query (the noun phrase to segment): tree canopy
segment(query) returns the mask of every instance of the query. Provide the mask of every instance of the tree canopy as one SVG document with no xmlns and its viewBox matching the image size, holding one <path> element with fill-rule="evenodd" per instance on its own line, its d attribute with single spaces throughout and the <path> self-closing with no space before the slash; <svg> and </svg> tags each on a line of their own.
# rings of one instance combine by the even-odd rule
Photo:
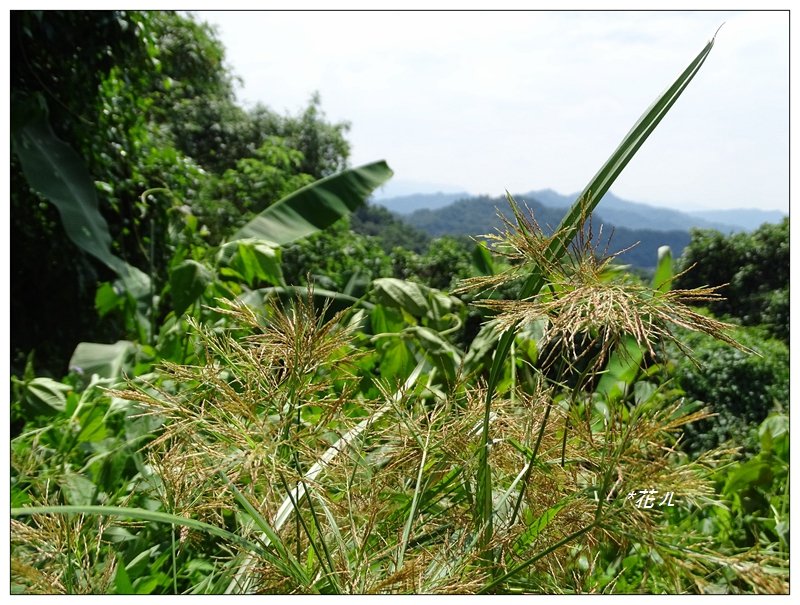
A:
<svg viewBox="0 0 800 605">
<path fill-rule="evenodd" d="M 691 241 L 683 253 L 681 264 L 682 269 L 692 268 L 676 280 L 676 288 L 689 288 L 707 285 L 728 284 L 720 291 L 726 299 L 709 304 L 714 313 L 729 315 L 739 319 L 745 325 L 765 325 L 772 335 L 788 343 L 789 335 L 789 219 L 785 218 L 780 224 L 765 224 L 752 233 L 739 233 L 727 236 L 713 230 L 693 230 Z"/>
<path fill-rule="evenodd" d="M 295 115 L 281 115 L 262 105 L 247 111 L 234 101 L 234 75 L 226 69 L 224 50 L 213 29 L 190 16 L 170 11 L 14 11 L 11 15 L 11 58 L 12 126 L 17 130 L 39 111 L 57 137 L 78 154 L 95 184 L 98 209 L 107 223 L 114 254 L 135 267 L 146 268 L 157 293 L 167 281 L 174 238 L 169 236 L 169 215 L 181 211 L 198 219 L 197 233 L 215 243 L 253 215 L 300 186 L 345 168 L 348 156 L 347 123 L 327 123 L 317 94 Z M 35 350 L 37 368 L 62 375 L 69 355 L 80 340 L 118 338 L 121 326 L 100 322 L 95 309 L 95 284 L 113 275 L 74 244 L 66 234 L 56 208 L 30 186 L 15 155 L 11 168 L 12 274 L 12 365 L 21 372 L 28 351 Z M 141 200 L 142 193 L 155 187 L 169 190 Z"/>
</svg>

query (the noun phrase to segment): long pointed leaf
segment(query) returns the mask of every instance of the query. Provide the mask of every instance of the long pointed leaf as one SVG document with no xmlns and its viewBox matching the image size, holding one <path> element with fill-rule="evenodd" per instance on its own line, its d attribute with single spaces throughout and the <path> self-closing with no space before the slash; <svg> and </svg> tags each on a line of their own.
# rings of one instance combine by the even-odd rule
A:
<svg viewBox="0 0 800 605">
<path fill-rule="evenodd" d="M 383 160 L 356 168 L 350 169 L 315 182 L 295 192 L 273 204 L 248 223 L 231 237 L 231 241 L 247 238 L 255 238 L 265 240 L 280 245 L 284 245 L 306 237 L 326 228 L 341 218 L 350 214 L 366 200 L 373 191 L 384 183 L 394 174 Z"/>
<path fill-rule="evenodd" d="M 672 254 L 670 246 L 661 246 L 658 250 L 658 260 L 656 270 L 654 274 L 652 282 L 653 288 L 665 294 L 670 291 L 674 275 Z"/>
<path fill-rule="evenodd" d="M 275 547 L 279 555 L 281 561 L 286 563 L 283 567 L 284 571 L 292 576 L 302 585 L 308 584 L 308 579 L 300 564 L 289 551 L 280 538 L 277 533 L 263 516 L 250 502 L 244 494 L 243 495 L 223 472 L 218 473 L 227 483 L 234 496 L 253 520 L 266 537 L 269 544 Z"/>
<path fill-rule="evenodd" d="M 65 231 L 72 242 L 85 252 L 93 256 L 120 275 L 124 275 L 127 271 L 125 262 L 111 253 L 111 238 L 105 218 L 100 214 L 94 183 L 82 159 L 70 146 L 55 135 L 48 121 L 45 102 L 38 98 L 14 99 L 12 106 L 14 116 L 11 136 L 13 149 L 19 160 L 24 174 L 30 186 L 57 207 Z"/>
<path fill-rule="evenodd" d="M 560 236 L 554 237 L 547 251 L 549 261 L 561 259 L 572 240 L 582 227 L 586 216 L 592 212 L 614 181 L 669 110 L 699 70 L 713 47 L 713 37 L 672 85 L 651 105 L 624 138 L 618 147 L 584 189 L 563 219 L 556 231 Z M 490 437 L 488 428 L 491 402 L 502 375 L 505 362 L 515 335 L 513 326 L 503 334 L 498 345 L 491 370 L 486 392 L 483 437 L 479 452 L 476 519 L 476 526 L 481 529 L 481 546 L 487 546 L 493 534 L 492 517 L 492 485 L 491 470 L 488 462 Z M 544 284 L 544 276 L 535 269 L 524 283 L 519 298 L 526 298 L 537 294 Z"/>
</svg>

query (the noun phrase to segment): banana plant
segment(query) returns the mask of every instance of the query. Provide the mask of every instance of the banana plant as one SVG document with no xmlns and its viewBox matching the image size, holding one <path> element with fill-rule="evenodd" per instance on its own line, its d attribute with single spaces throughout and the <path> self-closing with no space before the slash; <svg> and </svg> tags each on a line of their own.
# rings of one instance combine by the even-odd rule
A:
<svg viewBox="0 0 800 605">
<path fill-rule="evenodd" d="M 153 319 L 155 299 L 150 276 L 116 256 L 111 250 L 112 241 L 107 222 L 100 212 L 94 183 L 81 157 L 66 143 L 57 137 L 49 124 L 46 102 L 40 95 L 32 99 L 14 97 L 13 102 L 12 146 L 30 186 L 55 206 L 59 212 L 66 234 L 77 247 L 94 257 L 119 276 L 117 288 L 107 285 L 98 292 L 98 309 L 101 313 L 120 306 L 120 297 L 126 298 L 136 317 L 132 324 L 136 325 L 142 345 L 157 337 Z M 310 184 L 274 203 L 233 234 L 221 250 L 218 261 L 227 266 L 221 271 L 236 272 L 244 283 L 264 280 L 277 287 L 284 285 L 280 265 L 280 246 L 302 239 L 328 227 L 363 204 L 375 189 L 384 184 L 393 174 L 385 161 L 379 161 L 359 167 L 349 169 Z M 216 271 L 193 259 L 185 259 L 170 269 L 169 282 L 175 315 L 179 316 L 192 306 L 216 279 Z M 83 367 L 85 346 L 79 348 L 71 361 L 71 367 Z"/>
</svg>

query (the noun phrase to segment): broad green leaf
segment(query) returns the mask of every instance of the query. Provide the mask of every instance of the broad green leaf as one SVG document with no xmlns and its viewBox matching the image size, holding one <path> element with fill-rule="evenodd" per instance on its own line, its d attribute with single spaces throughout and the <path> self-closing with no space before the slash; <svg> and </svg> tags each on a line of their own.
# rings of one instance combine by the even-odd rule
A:
<svg viewBox="0 0 800 605">
<path fill-rule="evenodd" d="M 306 186 L 271 205 L 234 234 L 229 240 L 234 241 L 247 238 L 255 238 L 281 245 L 289 244 L 330 226 L 341 218 L 350 214 L 366 200 L 374 190 L 387 181 L 393 173 L 384 160 L 356 168 L 346 170 Z"/>
<path fill-rule="evenodd" d="M 789 441 L 789 419 L 787 415 L 781 414 L 774 414 L 767 417 L 761 424 L 758 431 L 762 451 L 774 451 L 777 456 L 782 457 L 788 455 Z"/>
<path fill-rule="evenodd" d="M 80 419 L 81 429 L 76 440 L 80 443 L 100 441 L 106 437 L 105 414 L 100 407 L 90 407 L 85 415 Z"/>
<path fill-rule="evenodd" d="M 151 314 L 153 310 L 153 301 L 154 293 L 151 289 L 151 282 L 150 277 L 135 267 L 128 265 L 125 273 L 115 280 L 110 291 L 105 287 L 100 299 L 96 297 L 95 304 L 100 313 L 100 304 L 105 305 L 105 311 L 111 310 L 107 305 L 114 305 L 110 299 L 112 292 L 119 297 L 118 307 L 124 308 L 126 300 L 133 312 L 125 314 L 126 327 L 129 331 L 133 331 L 139 336 L 140 342 L 150 342 L 152 334 Z"/>
<path fill-rule="evenodd" d="M 405 311 L 411 315 L 418 318 L 426 317 L 432 320 L 438 320 L 463 304 L 460 300 L 434 289 L 414 282 L 406 281 L 395 278 L 381 278 L 373 281 L 373 290 L 378 302 L 388 307 L 394 307 Z"/>
<path fill-rule="evenodd" d="M 664 293 L 668 292 L 671 287 L 671 283 L 674 275 L 671 248 L 668 246 L 661 246 L 658 250 L 658 263 L 653 278 L 652 285 L 654 289 Z"/>
<path fill-rule="evenodd" d="M 119 595 L 131 595 L 136 593 L 127 573 L 125 566 L 118 561 L 117 567 L 117 571 L 115 575 L 115 593 Z"/>
<path fill-rule="evenodd" d="M 245 270 L 244 274 L 249 283 L 253 284 L 258 280 L 265 281 L 276 286 L 284 284 L 281 268 L 280 249 L 263 243 L 247 244 L 243 245 L 240 241 L 239 250 L 239 256 Z"/>
<path fill-rule="evenodd" d="M 370 324 L 373 334 L 382 334 L 402 331 L 406 325 L 400 313 L 395 309 L 388 308 L 381 304 L 375 304 L 370 313 Z"/>
<path fill-rule="evenodd" d="M 603 374 L 597 386 L 596 391 L 606 396 L 609 401 L 617 400 L 625 394 L 634 382 L 639 372 L 644 355 L 643 351 L 634 338 L 630 336 L 626 336 L 610 356 Z"/>
<path fill-rule="evenodd" d="M 249 238 L 226 243 L 220 249 L 218 257 L 219 261 L 237 271 L 251 287 L 260 282 L 265 282 L 275 286 L 285 285 L 281 267 L 281 255 L 280 248 L 266 241 Z"/>
<path fill-rule="evenodd" d="M 415 283 L 393 278 L 381 278 L 373 281 L 373 287 L 378 301 L 385 306 L 402 309 L 417 317 L 423 317 L 431 311 L 421 285 Z"/>
<path fill-rule="evenodd" d="M 71 391 L 72 387 L 47 377 L 37 377 L 27 383 L 25 389 L 22 402 L 23 412 L 27 415 L 50 415 L 65 410 L 67 398 L 67 393 Z"/>
<path fill-rule="evenodd" d="M 202 264 L 193 260 L 185 260 L 170 271 L 170 288 L 173 304 L 176 315 L 180 316 L 202 295 L 206 287 L 213 279 L 211 272 Z"/>
<path fill-rule="evenodd" d="M 127 273 L 128 266 L 124 261 L 111 253 L 111 238 L 106 221 L 99 211 L 95 184 L 81 158 L 69 145 L 57 138 L 50 125 L 47 116 L 46 105 L 42 97 L 26 98 L 15 97 L 12 101 L 13 124 L 11 136 L 13 150 L 19 159 L 26 178 L 31 187 L 55 205 L 61 217 L 63 226 L 68 236 L 76 246 L 99 260 L 120 275 Z"/>
<path fill-rule="evenodd" d="M 414 360 L 408 349 L 404 339 L 399 338 L 389 338 L 390 342 L 382 349 L 380 360 L 380 377 L 389 384 L 392 384 L 400 381 L 401 377 L 407 375 L 409 368 L 413 366 Z"/>
<path fill-rule="evenodd" d="M 464 367 L 466 372 L 472 372 L 482 367 L 487 358 L 491 360 L 491 355 L 494 351 L 501 336 L 502 332 L 494 321 L 488 321 L 482 325 L 478 333 L 471 343 L 469 348 L 464 357 Z"/>
<path fill-rule="evenodd" d="M 731 497 L 743 491 L 752 486 L 762 486 L 769 485 L 773 479 L 773 471 L 772 464 L 768 458 L 757 457 L 746 461 L 736 466 L 729 473 L 722 493 Z"/>
<path fill-rule="evenodd" d="M 484 243 L 478 242 L 472 252 L 472 258 L 473 264 L 477 269 L 480 275 L 493 275 L 496 273 L 494 265 L 494 261 L 490 252 Z"/>
<path fill-rule="evenodd" d="M 101 377 L 115 379 L 120 377 L 128 359 L 136 350 L 136 345 L 129 341 L 122 340 L 112 344 L 88 343 L 79 343 L 70 359 L 69 369 L 87 377 L 97 374 Z"/>
<path fill-rule="evenodd" d="M 447 379 L 451 382 L 455 380 L 456 373 L 461 364 L 461 352 L 455 347 L 449 343 L 437 332 L 426 327 L 420 326 L 412 326 L 405 329 L 404 332 L 411 334 L 415 337 L 415 342 L 420 345 L 426 356 L 434 365 L 437 369 L 444 373 Z"/>
<path fill-rule="evenodd" d="M 95 296 L 95 308 L 101 318 L 108 314 L 111 311 L 121 307 L 124 303 L 124 299 L 120 295 L 114 288 L 112 284 L 108 282 L 104 282 L 98 286 Z"/>
<path fill-rule="evenodd" d="M 126 264 L 126 268 L 117 281 L 118 285 L 122 286 L 137 303 L 141 310 L 148 310 L 151 304 L 151 280 L 149 276 L 137 268 Z"/>
<path fill-rule="evenodd" d="M 58 483 L 67 503 L 72 505 L 81 506 L 90 505 L 95 495 L 95 491 L 99 488 L 88 478 L 83 475 L 67 470 L 59 479 Z"/>
</svg>

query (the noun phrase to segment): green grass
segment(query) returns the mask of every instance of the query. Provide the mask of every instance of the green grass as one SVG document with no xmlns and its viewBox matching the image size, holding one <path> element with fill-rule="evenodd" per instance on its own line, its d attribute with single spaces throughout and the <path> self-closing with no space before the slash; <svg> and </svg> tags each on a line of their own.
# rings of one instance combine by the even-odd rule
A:
<svg viewBox="0 0 800 605">
<path fill-rule="evenodd" d="M 692 460 L 680 451 L 682 427 L 707 415 L 687 407 L 658 356 L 676 327 L 704 333 L 743 350 L 728 334 L 729 326 L 687 305 L 716 296 L 715 288 L 671 291 L 672 270 L 662 261 L 655 284 L 644 285 L 600 257 L 585 230 L 593 208 L 698 71 L 713 46 L 712 40 L 631 130 L 549 237 L 509 199 L 515 221 L 493 238 L 492 256 L 481 257 L 487 274 L 466 281 L 458 290 L 482 316 L 485 328 L 464 347 L 465 305 L 452 295 L 399 279 L 375 279 L 359 299 L 282 286 L 255 290 L 219 288 L 211 271 L 186 306 L 194 314 L 172 357 L 128 380 L 95 379 L 88 388 L 31 380 L 16 383 L 18 405 L 40 410 L 28 430 L 12 441 L 12 590 L 20 592 L 174 594 L 288 593 L 293 594 L 682 592 L 787 592 L 788 479 L 770 465 L 788 458 L 788 437 L 773 420 L 758 460 L 736 467 L 735 451 L 711 451 Z M 675 493 L 675 509 L 638 509 L 627 496 L 645 488 Z M 280 282 L 271 248 L 262 250 L 263 267 L 243 257 L 242 271 L 254 278 L 266 270 Z M 760 518 L 747 517 L 747 505 L 760 497 Z M 211 297 L 236 290 L 243 296 Z"/>
</svg>

